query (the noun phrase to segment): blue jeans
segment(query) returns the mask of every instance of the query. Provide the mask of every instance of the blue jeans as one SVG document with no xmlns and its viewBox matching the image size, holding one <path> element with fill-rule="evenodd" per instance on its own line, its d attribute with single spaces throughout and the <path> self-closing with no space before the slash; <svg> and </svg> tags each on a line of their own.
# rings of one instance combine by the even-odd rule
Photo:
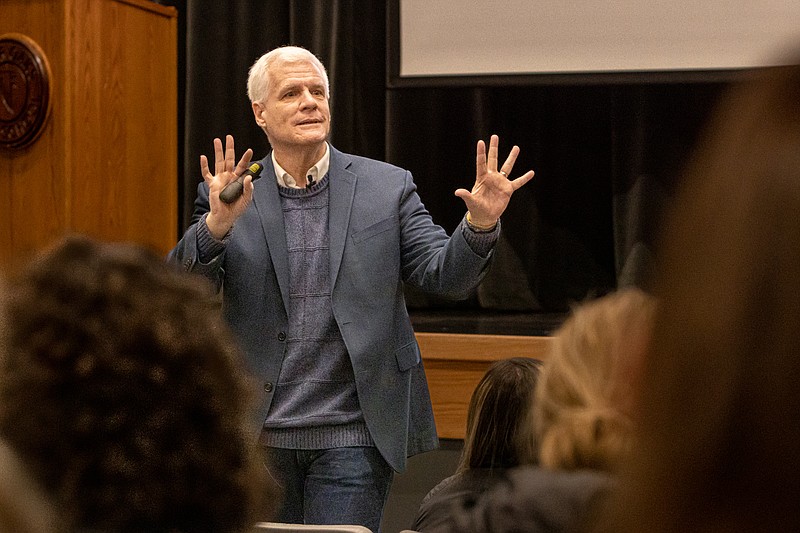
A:
<svg viewBox="0 0 800 533">
<path fill-rule="evenodd" d="M 276 521 L 301 524 L 349 524 L 362 525 L 378 533 L 394 472 L 375 447 L 351 447 L 316 450 L 298 450 L 268 447 L 267 452 L 269 472 L 283 490 L 283 504 Z"/>
</svg>

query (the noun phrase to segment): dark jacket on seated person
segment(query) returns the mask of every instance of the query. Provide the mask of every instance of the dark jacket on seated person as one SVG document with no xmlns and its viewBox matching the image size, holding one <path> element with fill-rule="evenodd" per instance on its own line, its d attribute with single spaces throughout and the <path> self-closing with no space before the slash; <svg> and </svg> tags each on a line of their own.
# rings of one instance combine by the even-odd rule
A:
<svg viewBox="0 0 800 533">
<path fill-rule="evenodd" d="M 443 480 L 426 495 L 420 506 L 412 529 L 421 532 L 435 531 L 448 521 L 454 512 L 458 512 L 463 508 L 470 508 L 475 505 L 479 496 L 492 487 L 505 475 L 505 469 L 498 469 L 483 468 L 479 469 L 472 469 L 457 473 Z"/>
<path fill-rule="evenodd" d="M 523 466 L 509 470 L 477 499 L 466 497 L 460 502 L 453 502 L 460 507 L 434 527 L 420 529 L 425 533 L 440 533 L 449 532 L 468 533 L 475 532 L 542 533 L 580 531 L 583 523 L 590 522 L 593 514 L 610 491 L 613 485 L 611 476 L 603 472 L 590 470 L 557 471 L 535 466 Z"/>
<path fill-rule="evenodd" d="M 506 469 L 536 462 L 537 457 L 531 412 L 535 387 L 542 363 L 534 359 L 517 357 L 495 361 L 488 369 L 472 393 L 468 410 L 464 447 L 456 474 L 447 478 L 434 487 L 422 502 L 413 527 L 419 531 L 434 531 L 447 521 L 452 513 L 465 506 L 470 507 L 481 494 L 503 478 Z"/>
</svg>

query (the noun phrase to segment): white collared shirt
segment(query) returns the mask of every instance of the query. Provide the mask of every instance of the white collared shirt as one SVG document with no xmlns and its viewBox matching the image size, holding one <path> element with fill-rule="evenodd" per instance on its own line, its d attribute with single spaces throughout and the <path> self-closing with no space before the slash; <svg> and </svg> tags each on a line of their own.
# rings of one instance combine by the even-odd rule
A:
<svg viewBox="0 0 800 533">
<path fill-rule="evenodd" d="M 327 141 L 325 144 L 325 151 L 323 155 L 309 170 L 307 174 L 307 181 L 309 176 L 313 178 L 313 182 L 317 183 L 327 174 L 330 163 L 330 151 Z M 272 160 L 278 184 L 284 187 L 293 188 L 301 188 L 297 183 L 296 179 L 292 176 L 284 169 L 280 165 L 275 158 L 275 154 L 273 149 L 272 156 Z"/>
</svg>

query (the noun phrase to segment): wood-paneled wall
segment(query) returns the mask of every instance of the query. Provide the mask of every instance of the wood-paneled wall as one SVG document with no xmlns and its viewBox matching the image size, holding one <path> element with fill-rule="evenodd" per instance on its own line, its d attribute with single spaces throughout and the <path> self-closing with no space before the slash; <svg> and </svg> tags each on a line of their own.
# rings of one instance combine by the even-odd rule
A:
<svg viewBox="0 0 800 533">
<path fill-rule="evenodd" d="M 177 232 L 177 20 L 176 10 L 144 0 L 3 0 L 0 4 L 0 35 L 14 32 L 29 37 L 41 47 L 51 67 L 52 109 L 39 139 L 23 150 L 0 150 L 0 268 L 28 256 L 64 233 L 80 232 L 105 240 L 138 242 L 165 254 L 175 243 Z"/>
</svg>

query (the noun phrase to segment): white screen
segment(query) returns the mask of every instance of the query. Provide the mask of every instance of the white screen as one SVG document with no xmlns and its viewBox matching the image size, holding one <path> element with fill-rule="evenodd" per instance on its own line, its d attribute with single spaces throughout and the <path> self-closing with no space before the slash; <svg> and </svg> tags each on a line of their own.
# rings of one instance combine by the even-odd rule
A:
<svg viewBox="0 0 800 533">
<path fill-rule="evenodd" d="M 504 0 L 399 0 L 399 75 L 403 77 L 426 76 L 465 76 L 506 74 L 739 69 L 780 63 L 787 48 L 800 43 L 800 0 Z"/>
</svg>

